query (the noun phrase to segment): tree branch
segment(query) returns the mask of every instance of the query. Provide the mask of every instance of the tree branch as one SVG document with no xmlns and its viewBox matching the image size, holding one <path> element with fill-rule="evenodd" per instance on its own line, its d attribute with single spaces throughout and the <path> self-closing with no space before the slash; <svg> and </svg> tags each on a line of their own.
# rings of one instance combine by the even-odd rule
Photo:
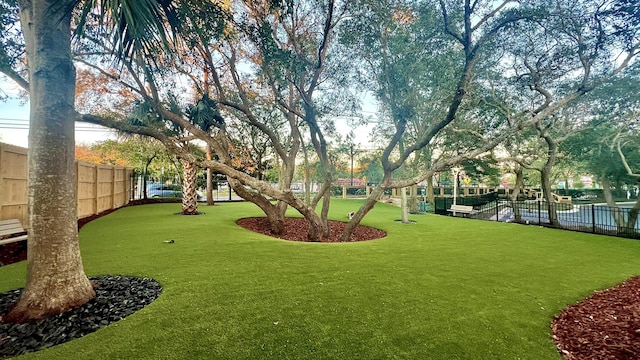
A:
<svg viewBox="0 0 640 360">
<path fill-rule="evenodd" d="M 629 176 L 640 178 L 640 174 L 635 174 L 629 165 L 623 152 L 622 153 L 621 145 L 621 141 L 618 137 L 616 140 L 616 149 L 618 153 L 623 165 Z"/>
<path fill-rule="evenodd" d="M 440 5 L 442 14 L 443 15 L 444 25 L 445 32 L 453 37 L 457 40 L 462 44 L 464 44 L 464 41 L 461 35 L 454 31 L 451 26 L 450 19 L 443 0 L 439 0 Z"/>
<path fill-rule="evenodd" d="M 0 71 L 13 81 L 19 86 L 26 91 L 29 92 L 29 82 L 25 79 L 17 72 L 13 69 L 8 67 L 1 67 Z"/>
<path fill-rule="evenodd" d="M 483 17 L 478 23 L 471 28 L 472 32 L 476 30 L 486 22 L 493 17 L 509 3 L 513 2 L 513 0 L 505 0 L 497 7 L 488 14 Z M 471 8 L 472 12 L 474 11 L 477 4 L 477 0 Z"/>
</svg>

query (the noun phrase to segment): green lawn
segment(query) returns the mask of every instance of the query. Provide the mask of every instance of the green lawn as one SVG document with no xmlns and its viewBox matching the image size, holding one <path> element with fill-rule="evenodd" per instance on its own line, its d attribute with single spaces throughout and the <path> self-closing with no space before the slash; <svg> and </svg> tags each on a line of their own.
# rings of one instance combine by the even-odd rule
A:
<svg viewBox="0 0 640 360">
<path fill-rule="evenodd" d="M 207 214 L 193 217 L 179 216 L 180 204 L 157 204 L 122 209 L 85 226 L 80 235 L 83 258 L 88 276 L 115 274 L 153 277 L 165 287 L 159 299 L 134 315 L 88 336 L 23 358 L 54 359 L 198 359 L 560 359 L 551 339 L 550 321 L 566 305 L 640 273 L 640 242 L 636 241 L 528 226 L 428 215 L 411 216 L 418 223 L 406 226 L 393 221 L 401 216 L 398 208 L 381 203 L 363 221 L 389 232 L 385 239 L 358 243 L 334 244 L 294 243 L 252 233 L 236 226 L 235 219 L 261 214 L 252 204 L 234 203 L 199 208 Z M 0 292 L 24 285 L 25 263 L 0 268 Z M 331 210 L 336 219 L 346 220 L 346 213 L 359 207 L 360 200 L 334 200 Z M 162 243 L 175 238 L 175 244 Z"/>
</svg>

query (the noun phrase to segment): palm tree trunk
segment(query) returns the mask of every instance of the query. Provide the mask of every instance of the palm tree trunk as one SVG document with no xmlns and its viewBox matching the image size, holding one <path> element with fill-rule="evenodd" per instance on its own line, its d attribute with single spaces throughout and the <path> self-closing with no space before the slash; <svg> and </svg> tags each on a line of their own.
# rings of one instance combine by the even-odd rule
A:
<svg viewBox="0 0 640 360">
<path fill-rule="evenodd" d="M 212 206 L 214 205 L 213 194 L 213 172 L 211 168 L 207 168 L 207 172 L 206 179 L 207 183 L 206 188 L 206 194 L 207 204 L 208 206 Z M 207 143 L 206 150 L 206 154 L 207 160 L 212 160 L 212 151 L 211 146 Z"/>
<path fill-rule="evenodd" d="M 183 161 L 183 182 L 182 213 L 184 215 L 198 215 L 197 205 L 198 207 L 197 198 L 196 180 L 197 172 L 197 167 L 192 163 L 187 161 Z"/>
<path fill-rule="evenodd" d="M 30 94 L 30 115 L 28 187 L 29 208 L 27 282 L 19 300 L 4 320 L 14 322 L 22 322 L 64 312 L 87 302 L 95 296 L 95 292 L 84 272 L 78 243 L 77 222 L 77 208 L 74 157 L 74 121 L 75 69 L 72 62 L 70 43 L 70 13 L 63 14 L 51 10 L 68 7 L 73 1 L 35 1 L 20 1 L 20 17 L 26 45 L 29 68 Z"/>
<path fill-rule="evenodd" d="M 407 196 L 406 191 L 407 189 L 408 188 L 404 187 L 399 189 L 400 190 L 401 200 L 401 219 L 402 223 L 406 224 L 409 223 L 408 214 L 409 211 L 407 201 Z"/>
</svg>

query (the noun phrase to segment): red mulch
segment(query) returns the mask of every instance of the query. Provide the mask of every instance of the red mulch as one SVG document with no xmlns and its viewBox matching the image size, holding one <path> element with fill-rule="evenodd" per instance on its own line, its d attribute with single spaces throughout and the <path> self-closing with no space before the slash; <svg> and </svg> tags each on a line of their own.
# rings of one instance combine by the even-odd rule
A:
<svg viewBox="0 0 640 360">
<path fill-rule="evenodd" d="M 9 264 L 24 260 L 26 260 L 27 256 L 27 241 L 20 241 L 3 245 L 0 245 L 0 266 Z"/>
<path fill-rule="evenodd" d="M 27 241 L 20 241 L 20 242 L 3 245 L 0 245 L 0 266 L 11 264 L 17 262 L 27 260 Z M 147 204 L 162 203 L 169 203 L 180 202 L 180 200 L 172 199 L 165 199 L 162 198 L 158 199 L 142 199 L 130 201 L 127 206 L 131 206 Z M 78 220 L 78 231 L 86 224 L 96 219 L 111 213 L 118 209 L 109 209 L 97 214 L 82 218 Z"/>
<path fill-rule="evenodd" d="M 27 241 L 21 241 L 4 245 L 0 245 L 0 266 L 4 265 L 8 265 L 16 262 L 23 261 L 27 259 Z M 92 215 L 78 220 L 78 231 L 86 224 L 98 218 L 106 215 L 116 210 L 117 209 L 110 209 L 95 215 Z"/>
<path fill-rule="evenodd" d="M 281 235 L 275 235 L 271 233 L 270 223 L 266 217 L 253 217 L 251 218 L 244 218 L 237 221 L 237 224 L 249 230 L 263 234 L 287 240 L 296 241 L 308 241 L 308 231 L 309 227 L 307 219 L 302 218 L 285 218 L 285 233 Z M 349 242 L 372 240 L 386 237 L 387 233 L 384 231 L 366 226 L 359 225 L 351 236 Z M 336 221 L 329 221 L 330 237 L 322 240 L 324 242 L 340 242 L 340 237 L 347 225 L 347 223 Z"/>
<path fill-rule="evenodd" d="M 554 320 L 552 326 L 554 340 L 562 356 L 567 360 L 588 359 L 640 359 L 640 276 L 629 279 L 623 283 L 612 288 L 596 292 L 588 298 L 563 310 Z"/>
</svg>

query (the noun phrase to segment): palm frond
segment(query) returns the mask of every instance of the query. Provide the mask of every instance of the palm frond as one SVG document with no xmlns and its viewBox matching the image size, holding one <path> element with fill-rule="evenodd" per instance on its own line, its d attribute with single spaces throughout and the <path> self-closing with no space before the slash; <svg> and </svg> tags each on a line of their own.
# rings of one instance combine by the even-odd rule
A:
<svg viewBox="0 0 640 360">
<path fill-rule="evenodd" d="M 195 105 L 189 105 L 186 109 L 186 114 L 191 122 L 203 130 L 208 132 L 215 127 L 222 128 L 224 127 L 224 119 L 221 115 L 218 108 L 217 103 L 206 94 L 204 94 L 202 98 L 198 100 Z"/>
<path fill-rule="evenodd" d="M 111 34 L 113 42 L 116 46 L 115 52 L 116 58 L 131 58 L 136 54 L 142 54 L 146 56 L 153 56 L 160 49 L 170 50 L 174 41 L 181 30 L 181 25 L 178 19 L 178 10 L 172 0 L 75 0 L 74 7 L 81 9 L 80 18 L 78 22 L 77 34 L 82 35 L 83 30 L 89 16 L 95 15 L 99 25 L 106 33 Z"/>
</svg>

